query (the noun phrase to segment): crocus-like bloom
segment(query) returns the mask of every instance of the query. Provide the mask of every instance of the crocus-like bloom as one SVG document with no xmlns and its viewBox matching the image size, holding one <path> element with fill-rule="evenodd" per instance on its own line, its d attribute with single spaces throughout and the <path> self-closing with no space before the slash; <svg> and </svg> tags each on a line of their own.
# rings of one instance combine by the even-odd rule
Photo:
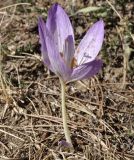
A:
<svg viewBox="0 0 134 160">
<path fill-rule="evenodd" d="M 56 4 L 54 4 L 50 9 L 48 13 L 48 17 L 45 24 L 42 18 L 40 16 L 38 24 L 40 41 L 41 45 L 41 50 L 44 64 L 53 72 L 65 82 L 75 81 L 76 80 L 80 80 L 91 77 L 98 73 L 102 66 L 102 62 L 101 60 L 96 58 L 101 48 L 103 42 L 104 36 L 104 23 L 101 19 L 93 25 L 92 26 L 87 32 L 83 39 L 81 41 L 77 48 L 75 49 L 73 28 L 70 21 L 68 16 L 60 5 Z"/>
</svg>

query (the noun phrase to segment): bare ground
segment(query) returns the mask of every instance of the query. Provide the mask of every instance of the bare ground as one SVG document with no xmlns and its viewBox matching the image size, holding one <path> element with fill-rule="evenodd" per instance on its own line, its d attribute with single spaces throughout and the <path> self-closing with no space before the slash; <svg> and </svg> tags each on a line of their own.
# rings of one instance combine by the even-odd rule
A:
<svg viewBox="0 0 134 160">
<path fill-rule="evenodd" d="M 71 136 L 75 150 L 74 152 L 70 152 L 68 147 L 60 146 L 59 142 L 64 139 L 61 115 L 60 85 L 58 78 L 45 67 L 41 61 L 40 48 L 38 38 L 37 19 L 41 14 L 46 20 L 48 8 L 56 1 L 38 0 L 13 1 L 0 1 L 0 62 L 1 60 L 0 69 L 0 107 L 0 160 L 66 160 L 134 160 L 134 46 L 134 3 L 130 0 L 120 0 L 92 1 L 68 1 L 64 2 L 63 0 L 58 1 L 63 6 L 70 16 L 71 21 L 74 27 L 76 42 L 77 45 L 91 24 L 101 18 L 105 20 L 105 40 L 100 55 L 104 63 L 102 71 L 96 76 L 90 79 L 71 83 L 67 86 L 66 93 L 66 100 L 68 111 L 69 119 L 68 123 L 71 130 Z"/>
</svg>

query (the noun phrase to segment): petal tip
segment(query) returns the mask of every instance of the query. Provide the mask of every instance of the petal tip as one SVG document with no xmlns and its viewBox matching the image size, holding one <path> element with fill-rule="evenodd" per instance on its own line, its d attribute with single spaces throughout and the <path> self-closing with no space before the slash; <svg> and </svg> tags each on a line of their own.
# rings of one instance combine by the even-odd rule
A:
<svg viewBox="0 0 134 160">
<path fill-rule="evenodd" d="M 53 4 L 49 11 L 53 13 L 54 14 L 58 11 L 56 10 L 60 10 L 58 9 L 63 10 L 63 9 L 58 3 L 54 3 L 56 4 Z"/>
<path fill-rule="evenodd" d="M 54 3 L 52 6 L 52 7 L 56 7 L 60 5 L 58 3 Z"/>
<path fill-rule="evenodd" d="M 104 19 L 101 19 L 95 23 L 97 24 L 97 25 L 103 28 L 104 31 L 104 29 L 105 24 L 103 20 Z"/>
<path fill-rule="evenodd" d="M 40 15 L 38 18 L 38 27 L 41 27 L 42 28 L 45 24 L 43 19 Z"/>
<path fill-rule="evenodd" d="M 38 22 L 39 24 L 42 20 L 43 22 L 42 16 L 39 16 L 38 18 Z"/>
<path fill-rule="evenodd" d="M 104 26 L 104 22 L 103 19 L 100 19 L 100 20 L 95 23 L 95 24 L 100 26 Z"/>
</svg>

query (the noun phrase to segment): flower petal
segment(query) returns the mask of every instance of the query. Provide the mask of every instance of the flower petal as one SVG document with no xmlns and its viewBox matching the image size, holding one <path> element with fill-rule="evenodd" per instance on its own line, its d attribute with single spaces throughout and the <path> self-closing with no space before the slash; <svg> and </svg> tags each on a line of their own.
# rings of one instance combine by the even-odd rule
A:
<svg viewBox="0 0 134 160">
<path fill-rule="evenodd" d="M 65 54 L 63 52 L 63 50 L 65 41 L 70 34 L 73 38 L 73 42 L 74 40 L 74 35 L 72 26 L 68 16 L 60 5 L 56 4 L 54 4 L 50 9 L 49 11 L 47 20 L 46 25 L 48 29 L 51 33 L 53 36 L 54 34 L 54 40 L 56 44 L 57 42 L 57 45 L 59 53 Z"/>
<path fill-rule="evenodd" d="M 94 61 L 83 64 L 74 69 L 74 71 L 73 71 L 70 79 L 71 79 L 70 81 L 80 80 L 88 78 L 93 76 L 97 74 L 101 68 L 102 66 L 102 61 L 100 60 L 94 60 Z"/>
<path fill-rule="evenodd" d="M 54 42 L 54 39 L 50 32 L 49 32 L 47 28 L 44 30 L 46 31 L 45 36 L 46 41 L 46 45 L 49 55 L 48 53 L 49 58 L 53 71 L 57 75 L 65 81 L 65 82 L 69 80 L 72 72 L 72 69 L 67 66 L 59 53 Z"/>
<path fill-rule="evenodd" d="M 96 22 L 88 31 L 80 43 L 76 51 L 75 56 L 75 57 L 77 60 L 78 65 L 89 62 L 93 61 L 96 57 L 100 50 L 101 49 L 104 37 L 104 24 L 103 20 L 99 20 L 101 21 Z"/>
<path fill-rule="evenodd" d="M 68 36 L 65 41 L 64 49 L 63 53 L 65 53 L 64 56 L 65 64 L 66 62 L 67 66 L 71 67 L 72 62 L 74 55 L 75 50 L 74 46 L 73 37 L 72 36 Z"/>
<path fill-rule="evenodd" d="M 38 23 L 39 36 L 41 47 L 41 51 L 43 59 L 43 61 L 45 64 L 46 65 L 49 67 L 50 65 L 50 63 L 47 50 L 46 46 L 45 35 L 44 30 L 45 32 L 45 24 L 42 18 L 40 17 L 39 16 Z"/>
</svg>

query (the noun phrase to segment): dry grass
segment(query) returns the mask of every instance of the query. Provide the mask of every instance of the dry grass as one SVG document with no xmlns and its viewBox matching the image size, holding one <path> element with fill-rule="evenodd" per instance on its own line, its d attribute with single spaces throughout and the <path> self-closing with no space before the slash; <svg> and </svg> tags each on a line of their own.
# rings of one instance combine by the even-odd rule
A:
<svg viewBox="0 0 134 160">
<path fill-rule="evenodd" d="M 115 1 L 96 1 L 95 4 L 89 4 L 98 7 L 101 5 L 106 9 L 94 13 L 87 11 L 78 15 L 73 13 L 83 8 L 91 2 L 77 1 L 73 1 L 73 6 L 70 1 L 65 3 L 61 0 L 60 2 L 67 10 L 71 14 L 71 19 L 75 28 L 75 33 L 77 41 L 79 41 L 87 28 L 90 26 L 88 22 L 96 21 L 100 16 L 105 20 L 106 30 L 105 42 L 101 54 L 104 61 L 104 66 L 102 72 L 97 76 L 88 80 L 80 81 L 68 84 L 66 95 L 66 101 L 68 109 L 68 114 L 69 118 L 68 123 L 71 130 L 71 136 L 75 150 L 74 152 L 70 152 L 68 147 L 60 146 L 59 142 L 64 139 L 64 135 L 62 125 L 61 112 L 60 87 L 58 79 L 54 74 L 49 72 L 42 64 L 40 55 L 37 28 L 37 17 L 42 14 L 45 18 L 48 9 L 53 2 L 37 0 L 35 4 L 33 0 L 30 5 L 26 3 L 4 4 L 0 10 L 0 28 L 1 32 L 0 37 L 0 53 L 1 57 L 0 74 L 1 79 L 0 98 L 1 109 L 0 112 L 1 117 L 0 122 L 0 159 L 3 160 L 76 160 L 94 160 L 98 159 L 111 160 L 121 160 L 119 159 L 129 160 L 134 159 L 134 97 L 133 70 L 131 64 L 133 60 L 132 52 L 133 36 L 131 27 L 133 22 L 128 20 L 134 17 L 131 13 L 131 2 L 126 2 L 126 12 L 124 13 L 122 8 L 122 4 L 118 4 L 115 8 Z"/>
</svg>

